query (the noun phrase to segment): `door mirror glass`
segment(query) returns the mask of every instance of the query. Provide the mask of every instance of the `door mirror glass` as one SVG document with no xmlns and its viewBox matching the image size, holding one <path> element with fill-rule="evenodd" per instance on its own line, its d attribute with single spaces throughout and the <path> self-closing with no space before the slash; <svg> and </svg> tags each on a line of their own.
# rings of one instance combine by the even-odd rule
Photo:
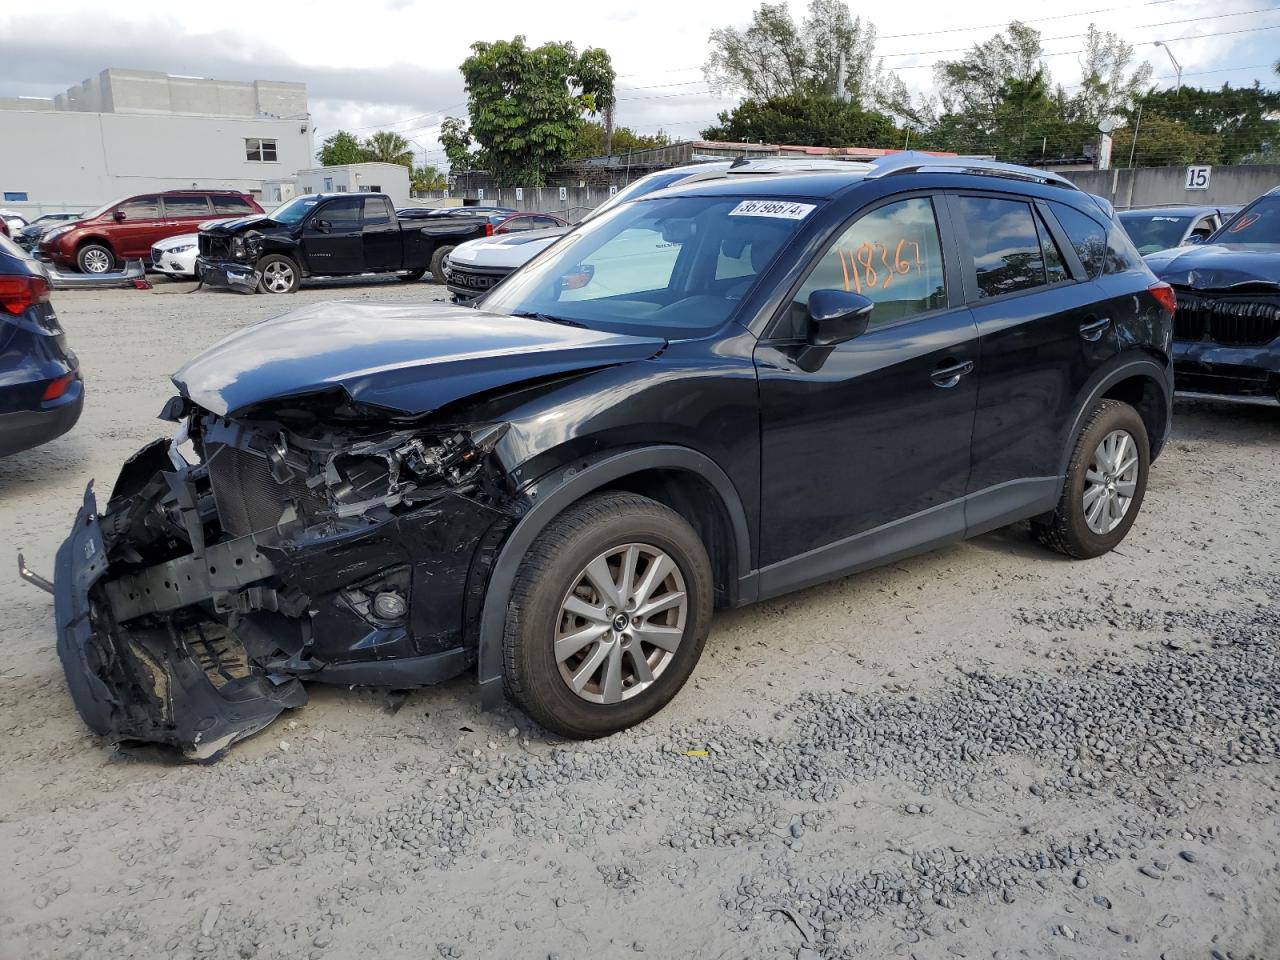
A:
<svg viewBox="0 0 1280 960">
<path fill-rule="evenodd" d="M 331 229 L 331 225 L 328 220 L 322 218 L 318 218 L 312 221 L 311 225 L 317 232 L 324 233 L 329 233 Z"/>
<path fill-rule="evenodd" d="M 808 330 L 805 343 L 819 347 L 831 347 L 859 337 L 866 331 L 875 305 L 869 298 L 860 294 L 837 289 L 818 289 L 810 293 L 808 301 Z"/>
</svg>

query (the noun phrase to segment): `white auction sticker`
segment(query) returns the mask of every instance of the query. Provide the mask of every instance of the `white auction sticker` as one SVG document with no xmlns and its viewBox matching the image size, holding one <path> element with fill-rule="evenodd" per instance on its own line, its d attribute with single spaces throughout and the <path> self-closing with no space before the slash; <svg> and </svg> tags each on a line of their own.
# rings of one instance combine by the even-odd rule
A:
<svg viewBox="0 0 1280 960">
<path fill-rule="evenodd" d="M 734 209 L 729 212 L 729 216 L 747 216 L 768 217 L 797 220 L 802 219 L 815 209 L 815 205 L 788 201 L 768 200 L 747 200 L 739 203 Z"/>
</svg>

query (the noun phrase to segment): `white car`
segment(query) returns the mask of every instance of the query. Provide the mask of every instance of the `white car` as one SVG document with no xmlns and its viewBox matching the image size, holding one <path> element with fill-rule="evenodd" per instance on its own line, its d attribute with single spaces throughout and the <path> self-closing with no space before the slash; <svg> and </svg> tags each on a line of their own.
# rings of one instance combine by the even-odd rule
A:
<svg viewBox="0 0 1280 960">
<path fill-rule="evenodd" d="M 176 235 L 162 240 L 151 246 L 148 268 L 176 279 L 196 279 L 196 260 L 199 254 L 198 233 Z M 198 229 L 202 229 L 215 224 L 237 219 L 233 217 L 206 221 L 199 224 Z"/>
</svg>

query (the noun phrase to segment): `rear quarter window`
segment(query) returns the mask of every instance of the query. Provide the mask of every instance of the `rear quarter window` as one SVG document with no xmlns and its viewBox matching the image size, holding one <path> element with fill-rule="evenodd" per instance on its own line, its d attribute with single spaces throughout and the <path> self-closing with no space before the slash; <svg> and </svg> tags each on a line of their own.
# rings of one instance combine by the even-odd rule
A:
<svg viewBox="0 0 1280 960">
<path fill-rule="evenodd" d="M 1103 226 L 1091 217 L 1067 205 L 1053 201 L 1051 205 L 1054 214 L 1067 236 L 1091 279 L 1101 276 L 1108 261 L 1108 235 Z M 1122 228 L 1116 223 L 1115 230 L 1123 234 Z M 1138 257 L 1135 249 L 1133 256 Z"/>
<path fill-rule="evenodd" d="M 1103 274 L 1115 274 L 1144 269 L 1144 262 L 1128 235 L 1118 222 L 1113 222 L 1106 232 L 1106 251 Z"/>
</svg>

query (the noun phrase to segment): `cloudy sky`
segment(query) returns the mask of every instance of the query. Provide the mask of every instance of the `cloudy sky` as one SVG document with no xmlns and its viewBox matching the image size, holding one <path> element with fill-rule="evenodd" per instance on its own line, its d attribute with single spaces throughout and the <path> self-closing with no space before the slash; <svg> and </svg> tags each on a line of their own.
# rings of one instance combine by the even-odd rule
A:
<svg viewBox="0 0 1280 960">
<path fill-rule="evenodd" d="M 457 68 L 472 41 L 505 39 L 523 32 L 532 45 L 558 39 L 608 49 L 618 74 L 619 123 L 648 133 L 660 127 L 676 138 L 693 138 L 737 98 L 713 93 L 702 79 L 711 29 L 747 23 L 752 0 L 618 0 L 603 4 L 545 0 L 472 0 L 468 4 L 421 0 L 365 0 L 361 3 L 221 1 L 215 7 L 189 3 L 104 5 L 96 0 L 63 0 L 45 7 L 17 2 L 0 5 L 0 96 L 51 96 L 107 67 L 138 68 L 225 79 L 268 79 L 306 82 L 318 141 L 340 126 L 361 133 L 393 128 L 411 139 L 430 163 L 444 160 L 435 137 L 443 115 L 465 115 L 465 94 Z M 1063 0 L 1054 3 L 994 0 L 975 5 L 946 0 L 851 5 L 879 29 L 878 54 L 916 91 L 928 90 L 934 61 L 953 58 L 1018 14 L 1042 32 L 1053 80 L 1069 85 L 1080 80 L 1078 55 L 1088 23 L 1121 33 L 1154 68 L 1158 85 L 1173 84 L 1173 66 L 1154 40 L 1166 40 L 1183 68 L 1184 84 L 1280 84 L 1270 65 L 1280 54 L 1280 0 Z M 804 0 L 791 0 L 792 13 L 802 17 Z"/>
</svg>

